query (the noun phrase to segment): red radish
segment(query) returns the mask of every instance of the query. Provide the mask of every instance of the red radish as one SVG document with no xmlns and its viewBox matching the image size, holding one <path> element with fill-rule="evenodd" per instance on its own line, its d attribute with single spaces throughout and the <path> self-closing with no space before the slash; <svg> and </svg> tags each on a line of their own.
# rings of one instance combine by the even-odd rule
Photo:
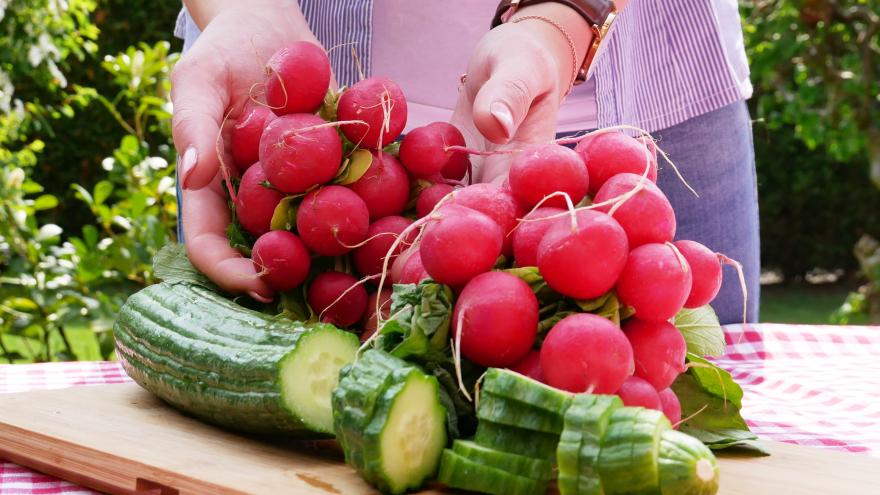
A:
<svg viewBox="0 0 880 495">
<path fill-rule="evenodd" d="M 430 213 L 439 201 L 454 190 L 452 186 L 445 184 L 439 183 L 428 187 L 420 192 L 416 204 L 416 209 L 417 217 L 420 218 Z"/>
<path fill-rule="evenodd" d="M 540 382 L 545 382 L 545 381 L 540 364 L 540 351 L 536 350 L 532 350 L 517 362 L 512 365 L 509 369 L 531 378 Z"/>
<path fill-rule="evenodd" d="M 312 251 L 325 256 L 336 256 L 349 252 L 352 246 L 366 239 L 369 226 L 369 213 L 366 205 L 360 197 L 349 189 L 341 186 L 328 186 L 311 192 L 305 196 L 297 212 L 296 224 L 298 232 L 304 242 Z"/>
<path fill-rule="evenodd" d="M 267 103 L 277 115 L 314 112 L 322 103 L 329 87 L 331 72 L 330 60 L 324 50 L 316 44 L 303 41 L 297 41 L 277 51 L 269 60 L 266 66 L 266 95 Z"/>
<path fill-rule="evenodd" d="M 615 393 L 621 398 L 625 406 L 632 407 L 642 407 L 657 410 L 662 410 L 661 400 L 655 388 L 648 382 L 636 376 L 629 376 Z"/>
<path fill-rule="evenodd" d="M 274 290 L 282 292 L 296 288 L 305 280 L 309 273 L 311 261 L 309 253 L 302 241 L 294 234 L 287 231 L 278 230 L 268 232 L 260 236 L 256 241 L 252 250 L 252 257 L 255 268 L 266 283 Z"/>
<path fill-rule="evenodd" d="M 508 234 L 516 227 L 518 219 L 526 213 L 511 193 L 502 190 L 499 186 L 487 183 L 478 183 L 457 190 L 450 202 L 454 204 L 466 207 L 477 211 L 487 216 L 497 223 L 504 235 L 502 253 L 509 258 L 513 251 L 513 236 Z"/>
<path fill-rule="evenodd" d="M 538 300 L 528 284 L 516 276 L 502 272 L 487 272 L 476 276 L 468 282 L 459 296 L 454 309 L 452 320 L 454 338 L 460 339 L 460 354 L 478 365 L 488 367 L 504 367 L 513 365 L 528 353 L 535 341 L 538 318 Z"/>
<path fill-rule="evenodd" d="M 236 197 L 236 216 L 240 225 L 249 233 L 259 236 L 269 231 L 272 217 L 276 208 L 285 195 L 268 185 L 266 176 L 260 163 L 258 162 L 246 170 L 241 180 Z"/>
<path fill-rule="evenodd" d="M 411 246 L 401 251 L 400 253 L 390 265 L 390 270 L 388 277 L 392 283 L 401 283 L 400 278 L 404 268 L 410 257 L 419 252 L 418 251 L 418 246 Z M 421 261 L 418 262 L 421 266 Z"/>
<path fill-rule="evenodd" d="M 717 255 L 703 245 L 695 241 L 687 240 L 681 240 L 674 243 L 686 260 L 692 271 L 693 283 L 684 307 L 689 308 L 695 308 L 703 306 L 711 302 L 719 292 L 722 282 L 722 267 Z"/>
<path fill-rule="evenodd" d="M 651 182 L 656 183 L 657 177 L 657 157 L 653 144 L 647 145 L 641 141 L 620 132 L 606 132 L 588 136 L 579 141 L 575 149 L 582 157 L 589 174 L 589 194 L 594 195 L 606 181 L 615 175 L 626 172 L 643 175 L 647 164 L 649 168 L 647 177 Z"/>
<path fill-rule="evenodd" d="M 313 279 L 307 291 L 307 300 L 309 305 L 322 322 L 329 323 L 342 327 L 350 326 L 360 320 L 367 309 L 368 294 L 362 284 L 355 286 L 358 281 L 354 276 L 344 273 L 331 271 L 322 273 Z"/>
<path fill-rule="evenodd" d="M 398 283 L 403 284 L 417 284 L 423 280 L 430 278 L 423 264 L 420 250 L 416 249 L 406 260 L 401 270 Z"/>
<path fill-rule="evenodd" d="M 362 177 L 348 186 L 364 200 L 370 213 L 371 221 L 387 216 L 400 214 L 404 209 L 409 199 L 410 192 L 409 183 L 409 178 L 404 168 L 394 156 L 387 153 L 373 151 L 373 160 L 370 166 Z"/>
<path fill-rule="evenodd" d="M 477 275 L 491 270 L 501 252 L 503 237 L 501 228 L 489 217 L 475 210 L 453 204 L 444 206 L 432 214 L 422 236 L 420 247 L 421 259 L 423 266 L 432 279 L 440 283 L 453 286 L 462 285 Z"/>
<path fill-rule="evenodd" d="M 646 322 L 635 318 L 631 318 L 624 323 L 622 327 L 632 347 L 635 367 L 635 375 L 649 382 L 655 389 L 659 390 L 669 387 L 675 380 L 679 374 L 685 371 L 685 357 L 687 353 L 687 346 L 684 338 L 680 331 L 673 325 L 667 321 L 655 322 Z"/>
<path fill-rule="evenodd" d="M 416 128 L 406 134 L 401 143 L 399 156 L 404 166 L 414 175 L 418 177 L 427 177 L 440 173 L 446 178 L 460 180 L 465 176 L 469 165 L 469 158 L 466 153 L 459 151 L 447 151 L 447 146 L 465 146 L 465 141 L 459 130 L 452 125 L 444 122 L 435 122 L 425 126 Z"/>
<path fill-rule="evenodd" d="M 582 159 L 574 150 L 557 144 L 543 144 L 530 147 L 517 154 L 510 167 L 509 178 L 510 187 L 517 200 L 530 209 L 550 194 L 559 191 L 567 193 L 575 205 L 587 195 L 589 178 Z M 563 197 L 555 197 L 542 203 L 543 206 L 565 207 L 566 203 Z"/>
<path fill-rule="evenodd" d="M 523 267 L 528 266 L 537 266 L 537 257 L 538 245 L 548 230 L 559 222 L 570 222 L 569 217 L 562 217 L 540 221 L 536 220 L 563 213 L 565 210 L 553 207 L 540 207 L 527 214 L 512 235 L 513 244 L 512 245 L 514 258 L 517 266 Z"/>
<path fill-rule="evenodd" d="M 386 255 L 399 234 L 411 224 L 412 220 L 398 216 L 389 216 L 379 219 L 370 225 L 366 235 L 368 241 L 353 252 L 353 260 L 357 271 L 363 276 L 369 276 L 381 273 Z M 388 266 L 390 267 L 398 255 L 409 245 L 401 242 L 390 257 Z M 412 242 L 414 235 L 410 235 L 408 241 Z"/>
<path fill-rule="evenodd" d="M 373 149 L 381 148 L 394 141 L 404 129 L 407 118 L 407 105 L 403 92 L 396 83 L 385 77 L 372 77 L 357 82 L 343 92 L 339 99 L 337 109 L 337 117 L 339 121 L 361 121 L 367 123 L 352 123 L 341 125 L 341 132 L 352 142 L 362 147 Z"/>
<path fill-rule="evenodd" d="M 262 105 L 249 103 L 233 126 L 230 135 L 230 143 L 231 153 L 238 170 L 243 173 L 253 164 L 259 160 L 260 139 L 265 128 L 269 122 L 275 118 L 275 114 L 267 107 Z"/>
<path fill-rule="evenodd" d="M 632 373 L 633 361 L 631 346 L 622 331 L 611 321 L 603 317 L 587 313 L 578 313 L 566 317 L 553 326 L 546 336 L 540 351 L 541 368 L 548 384 L 557 388 L 577 393 L 582 392 L 602 394 L 610 394 L 618 390 L 626 378 Z"/>
<path fill-rule="evenodd" d="M 600 206 L 596 209 L 610 214 L 620 223 L 627 235 L 630 249 L 649 243 L 658 243 L 671 242 L 675 235 L 676 227 L 675 213 L 668 199 L 654 183 L 645 179 L 641 189 L 617 206 L 613 213 L 609 213 L 613 205 Z M 626 194 L 635 189 L 642 179 L 638 174 L 622 173 L 614 176 L 605 182 L 593 199 L 594 203 L 601 203 Z"/>
<path fill-rule="evenodd" d="M 682 417 L 681 406 L 679 400 L 671 388 L 666 388 L 658 392 L 661 404 L 662 410 L 666 416 L 677 430 L 677 424 L 681 421 Z"/>
<path fill-rule="evenodd" d="M 690 292 L 692 284 L 691 270 L 684 258 L 679 256 L 671 245 L 651 243 L 640 246 L 631 251 L 617 284 L 617 293 L 622 303 L 633 307 L 636 317 L 644 321 L 665 321 L 673 317 L 683 306 Z"/>
<path fill-rule="evenodd" d="M 379 305 L 379 310 L 383 320 L 388 318 L 390 313 L 392 290 L 383 288 L 381 292 L 377 291 L 370 293 L 367 302 L 366 312 L 363 321 L 364 328 L 360 338 L 361 342 L 364 342 L 372 336 L 377 329 L 378 321 L 376 310 L 377 301 Z"/>
<path fill-rule="evenodd" d="M 546 282 L 556 291 L 568 296 L 580 299 L 588 299 L 597 297 L 605 293 L 613 287 L 621 273 L 627 260 L 628 246 L 624 230 L 613 218 L 603 213 L 590 210 L 577 211 L 577 227 L 573 230 L 570 218 L 564 218 L 548 230 L 539 244 L 537 254 L 537 265 Z"/>
<path fill-rule="evenodd" d="M 337 173 L 342 157 L 342 142 L 336 130 L 332 127 L 317 127 L 327 123 L 319 117 L 309 114 L 292 114 L 277 118 L 270 122 L 264 131 L 260 141 L 260 159 L 266 174 L 273 186 L 286 193 L 295 194 L 304 192 L 317 185 L 329 182 Z"/>
</svg>

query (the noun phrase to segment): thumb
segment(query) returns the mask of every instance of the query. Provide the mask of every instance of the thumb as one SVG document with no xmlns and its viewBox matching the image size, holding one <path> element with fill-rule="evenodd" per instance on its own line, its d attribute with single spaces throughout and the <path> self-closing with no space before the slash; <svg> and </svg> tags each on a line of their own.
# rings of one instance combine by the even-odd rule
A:
<svg viewBox="0 0 880 495">
<path fill-rule="evenodd" d="M 178 63 L 172 74 L 171 96 L 173 105 L 172 133 L 175 146 L 180 157 L 180 168 L 179 175 L 183 189 L 198 189 L 204 187 L 216 176 L 219 166 L 217 146 L 225 109 L 228 105 L 230 97 L 217 63 L 207 62 L 195 52 L 197 47 Z"/>
<path fill-rule="evenodd" d="M 505 144 L 516 135 L 516 131 L 529 113 L 534 101 L 545 95 L 551 88 L 545 71 L 541 71 L 525 61 L 514 57 L 509 57 L 493 69 L 489 77 L 479 90 L 475 98 L 473 108 L 474 126 L 490 141 L 497 144 Z"/>
</svg>

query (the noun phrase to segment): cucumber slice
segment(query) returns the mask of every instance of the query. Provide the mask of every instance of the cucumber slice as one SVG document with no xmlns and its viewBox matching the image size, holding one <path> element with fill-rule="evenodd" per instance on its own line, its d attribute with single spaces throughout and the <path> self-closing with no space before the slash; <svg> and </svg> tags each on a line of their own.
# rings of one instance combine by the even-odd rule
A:
<svg viewBox="0 0 880 495">
<path fill-rule="evenodd" d="M 548 461 L 496 450 L 465 440 L 454 440 L 452 451 L 462 457 L 479 464 L 500 469 L 507 472 L 512 473 L 535 480 L 549 480 L 552 476 L 552 464 Z"/>
<path fill-rule="evenodd" d="M 554 458 L 559 436 L 554 434 L 533 431 L 512 426 L 499 424 L 486 420 L 479 420 L 474 440 L 477 444 L 497 450 L 547 460 L 552 462 Z"/>
<path fill-rule="evenodd" d="M 558 435 L 563 430 L 563 412 L 553 412 L 513 399 L 496 395 L 490 391 L 482 390 L 480 396 L 477 415 L 480 420 L 484 419 L 500 424 Z"/>
<path fill-rule="evenodd" d="M 716 458 L 708 447 L 695 438 L 674 430 L 667 430 L 662 433 L 659 448 L 659 476 L 660 488 L 662 495 L 714 495 L 719 487 L 719 469 Z"/>
<path fill-rule="evenodd" d="M 562 417 L 572 398 L 572 394 L 552 387 L 507 369 L 490 368 L 486 373 L 482 383 L 481 390 L 497 396 L 514 400 L 527 404 Z"/>
<path fill-rule="evenodd" d="M 576 494 L 602 495 L 603 491 L 600 475 L 596 466 L 600 450 L 600 445 L 611 416 L 615 410 L 624 407 L 618 396 L 582 394 L 577 394 L 565 415 L 565 425 L 557 451 L 558 474 L 558 487 L 561 495 Z"/>
<path fill-rule="evenodd" d="M 602 438 L 597 464 L 605 495 L 630 495 L 659 494 L 658 455 L 661 432 L 671 429 L 671 425 L 662 412 L 648 409 L 624 407 L 616 410 L 612 413 L 607 430 Z"/>
<path fill-rule="evenodd" d="M 466 458 L 450 450 L 443 450 L 438 480 L 451 488 L 455 488 L 486 493 L 494 495 L 537 495 L 547 493 L 547 480 L 536 480 L 506 472 L 501 469 L 484 465 Z"/>
</svg>

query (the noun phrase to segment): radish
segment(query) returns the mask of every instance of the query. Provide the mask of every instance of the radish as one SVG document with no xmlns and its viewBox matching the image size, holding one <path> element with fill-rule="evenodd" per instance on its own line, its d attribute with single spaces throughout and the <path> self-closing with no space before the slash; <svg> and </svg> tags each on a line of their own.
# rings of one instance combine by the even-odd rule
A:
<svg viewBox="0 0 880 495">
<path fill-rule="evenodd" d="M 453 191 L 453 187 L 447 184 L 437 183 L 426 188 L 419 193 L 416 205 L 417 218 L 421 218 L 430 213 L 439 201 Z"/>
<path fill-rule="evenodd" d="M 509 367 L 512 370 L 540 382 L 545 382 L 545 381 L 540 364 L 540 350 L 530 350 L 524 357 Z"/>
<path fill-rule="evenodd" d="M 559 191 L 567 193 L 573 203 L 578 203 L 584 198 L 588 190 L 589 177 L 581 157 L 572 149 L 556 144 L 544 144 L 530 147 L 517 154 L 511 165 L 508 178 L 511 189 L 516 199 L 530 209 L 550 194 Z M 566 207 L 565 199 L 561 197 L 554 197 L 541 204 L 545 206 Z"/>
<path fill-rule="evenodd" d="M 253 264 L 263 280 L 274 290 L 282 292 L 291 290 L 301 285 L 309 273 L 311 262 L 309 253 L 305 246 L 299 238 L 291 232 L 279 230 L 265 233 L 258 238 L 253 246 L 252 253 Z"/>
<path fill-rule="evenodd" d="M 651 145 L 647 145 L 641 141 L 620 132 L 605 132 L 589 135 L 579 141 L 575 149 L 582 157 L 589 174 L 589 194 L 594 195 L 608 179 L 620 173 L 628 172 L 643 176 L 647 163 L 649 167 L 647 178 L 652 182 L 656 184 L 657 176 L 657 162 L 656 149 Z"/>
<path fill-rule="evenodd" d="M 528 284 L 516 276 L 502 272 L 487 272 L 476 276 L 467 283 L 456 302 L 452 320 L 454 338 L 460 343 L 459 353 L 478 365 L 488 367 L 505 367 L 515 364 L 528 353 L 535 341 L 538 318 L 538 300 Z"/>
<path fill-rule="evenodd" d="M 521 267 L 530 266 L 537 266 L 537 256 L 538 246 L 543 237 L 549 229 L 558 223 L 569 221 L 565 216 L 541 221 L 536 220 L 566 212 L 562 209 L 553 207 L 539 207 L 525 216 L 523 220 L 512 234 L 512 245 L 514 258 L 516 265 Z"/>
<path fill-rule="evenodd" d="M 304 192 L 317 185 L 329 182 L 337 173 L 342 157 L 342 142 L 336 130 L 319 117 L 309 114 L 291 114 L 272 120 L 263 132 L 260 142 L 260 159 L 266 174 L 273 186 L 286 193 L 295 194 Z"/>
<path fill-rule="evenodd" d="M 417 284 L 423 280 L 430 278 L 423 264 L 421 254 L 419 249 L 416 249 L 406 260 L 401 269 L 398 283 L 403 284 Z"/>
<path fill-rule="evenodd" d="M 671 244 L 652 244 L 639 246 L 631 251 L 617 284 L 617 293 L 622 303 L 632 307 L 635 312 L 635 316 L 644 321 L 665 321 L 673 317 L 683 306 L 689 295 L 692 284 L 691 270 L 687 262 Z"/>
<path fill-rule="evenodd" d="M 410 257 L 411 257 L 418 252 L 418 246 L 410 246 L 399 253 L 393 262 L 389 263 L 390 270 L 388 276 L 393 283 L 401 283 L 400 278 L 404 268 Z M 418 264 L 421 264 L 420 260 Z"/>
<path fill-rule="evenodd" d="M 400 145 L 400 158 L 405 167 L 416 177 L 428 177 L 439 173 L 446 178 L 460 181 L 465 175 L 469 167 L 469 158 L 466 152 L 446 150 L 450 146 L 465 146 L 465 141 L 459 130 L 452 125 L 445 122 L 435 122 L 425 126 L 416 128 L 406 134 Z"/>
<path fill-rule="evenodd" d="M 368 241 L 353 252 L 353 261 L 358 272 L 363 276 L 369 276 L 381 273 L 386 255 L 399 234 L 411 224 L 412 220 L 398 216 L 389 216 L 379 219 L 370 225 L 366 235 Z M 400 243 L 390 257 L 389 266 L 393 263 L 399 253 L 407 247 L 407 243 Z M 407 242 L 412 243 L 414 235 L 410 235 Z"/>
<path fill-rule="evenodd" d="M 628 250 L 626 235 L 621 226 L 611 217 L 603 213 L 590 210 L 581 210 L 576 213 L 577 224 L 574 229 L 570 219 L 557 223 L 547 231 L 538 246 L 537 263 L 540 272 L 549 286 L 561 294 L 580 299 L 588 299 L 597 297 L 605 293 L 615 285 L 626 263 Z"/>
<path fill-rule="evenodd" d="M 341 186 L 328 186 L 308 193 L 304 198 L 298 209 L 296 218 L 297 230 L 303 241 L 312 251 L 325 256 L 336 256 L 349 252 L 353 246 L 366 239 L 369 226 L 369 213 L 366 205 L 360 197 L 349 189 Z"/>
<path fill-rule="evenodd" d="M 341 130 L 347 139 L 357 145 L 372 149 L 381 148 L 394 141 L 404 129 L 407 118 L 407 105 L 403 92 L 396 83 L 386 77 L 373 77 L 357 82 L 343 92 L 339 99 L 337 109 L 337 117 L 339 121 L 360 121 L 365 123 L 350 123 L 341 125 Z"/>
<path fill-rule="evenodd" d="M 649 382 L 655 389 L 659 390 L 669 387 L 675 380 L 679 374 L 685 371 L 685 358 L 688 351 L 684 337 L 677 328 L 667 321 L 655 322 L 642 321 L 637 318 L 631 318 L 624 323 L 622 327 L 632 347 L 635 367 L 635 375 Z"/>
<path fill-rule="evenodd" d="M 566 317 L 553 326 L 546 336 L 540 351 L 540 365 L 548 384 L 557 388 L 577 393 L 584 392 L 602 394 L 611 394 L 618 390 L 626 378 L 632 373 L 633 359 L 631 346 L 622 331 L 611 321 L 603 317 L 587 313 L 577 313 Z"/>
<path fill-rule="evenodd" d="M 642 407 L 657 410 L 662 410 L 662 405 L 661 400 L 655 388 L 648 382 L 636 376 L 629 376 L 623 383 L 616 393 L 627 407 Z"/>
<path fill-rule="evenodd" d="M 236 216 L 239 223 L 247 232 L 257 236 L 261 235 L 269 231 L 274 210 L 285 196 L 280 192 L 268 185 L 266 176 L 260 163 L 258 162 L 245 171 L 242 177 L 235 200 Z"/>
<path fill-rule="evenodd" d="M 454 204 L 466 207 L 484 214 L 493 220 L 501 229 L 504 236 L 503 240 L 502 253 L 509 258 L 513 252 L 513 237 L 509 234 L 516 226 L 519 218 L 526 213 L 511 193 L 505 191 L 496 185 L 485 183 L 478 183 L 456 190 L 450 202 Z"/>
<path fill-rule="evenodd" d="M 392 155 L 387 153 L 374 151 L 372 162 L 364 175 L 359 179 L 348 186 L 364 200 L 369 211 L 371 221 L 392 215 L 398 215 L 404 210 L 410 195 L 409 178 L 406 171 L 397 159 Z"/>
<path fill-rule="evenodd" d="M 249 103 L 233 126 L 230 135 L 230 143 L 231 153 L 239 172 L 243 173 L 253 164 L 259 160 L 259 151 L 260 139 L 267 124 L 275 118 L 275 114 L 268 108 L 262 105 Z"/>
<path fill-rule="evenodd" d="M 462 285 L 477 275 L 491 270 L 501 252 L 503 237 L 501 228 L 492 219 L 476 210 L 453 204 L 444 206 L 431 215 L 422 236 L 420 247 L 421 261 L 425 269 L 432 279 L 440 283 L 452 286 Z"/>
<path fill-rule="evenodd" d="M 347 327 L 359 321 L 367 310 L 367 303 L 368 297 L 363 285 L 355 285 L 359 282 L 354 276 L 340 272 L 331 271 L 319 274 L 312 281 L 307 290 L 307 303 L 318 316 L 321 322 L 334 324 L 340 327 Z"/>
<path fill-rule="evenodd" d="M 658 243 L 671 242 L 675 235 L 676 223 L 674 211 L 668 199 L 656 185 L 638 175 L 630 173 L 620 173 L 607 180 L 594 197 L 594 203 L 601 203 L 626 194 L 636 188 L 640 181 L 643 181 L 641 189 L 618 205 L 611 204 L 598 207 L 597 210 L 608 213 L 618 221 L 627 234 L 630 249 L 649 243 Z"/>
<path fill-rule="evenodd" d="M 666 388 L 658 392 L 662 410 L 673 426 L 677 429 L 678 425 L 682 418 L 681 407 L 679 400 L 671 388 Z"/>
<path fill-rule="evenodd" d="M 314 43 L 298 41 L 286 46 L 275 52 L 266 65 L 266 98 L 268 104 L 277 115 L 296 113 L 312 113 L 321 105 L 328 90 L 331 76 L 331 68 L 329 58 L 323 49 Z"/>
<path fill-rule="evenodd" d="M 390 313 L 392 290 L 383 288 L 381 292 L 377 291 L 370 293 L 367 302 L 366 310 L 363 321 L 363 331 L 360 337 L 361 342 L 364 342 L 374 334 L 378 327 L 378 317 L 376 311 L 378 301 L 381 316 L 383 320 L 388 318 Z"/>
<path fill-rule="evenodd" d="M 708 304 L 715 298 L 719 291 L 722 283 L 722 267 L 717 255 L 703 245 L 695 241 L 687 240 L 681 240 L 674 243 L 691 268 L 693 280 L 692 287 L 683 307 L 696 308 Z"/>
</svg>

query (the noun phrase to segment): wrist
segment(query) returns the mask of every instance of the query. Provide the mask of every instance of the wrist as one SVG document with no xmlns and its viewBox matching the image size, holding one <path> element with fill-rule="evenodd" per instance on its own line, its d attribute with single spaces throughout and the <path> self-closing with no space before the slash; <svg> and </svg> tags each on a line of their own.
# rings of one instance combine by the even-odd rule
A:
<svg viewBox="0 0 880 495">
<path fill-rule="evenodd" d="M 221 13 L 240 9 L 244 9 L 250 12 L 263 11 L 287 15 L 292 12 L 301 14 L 298 0 L 251 0 L 247 2 L 240 0 L 182 0 L 187 11 L 200 31 L 204 31 L 208 24 Z"/>
</svg>

